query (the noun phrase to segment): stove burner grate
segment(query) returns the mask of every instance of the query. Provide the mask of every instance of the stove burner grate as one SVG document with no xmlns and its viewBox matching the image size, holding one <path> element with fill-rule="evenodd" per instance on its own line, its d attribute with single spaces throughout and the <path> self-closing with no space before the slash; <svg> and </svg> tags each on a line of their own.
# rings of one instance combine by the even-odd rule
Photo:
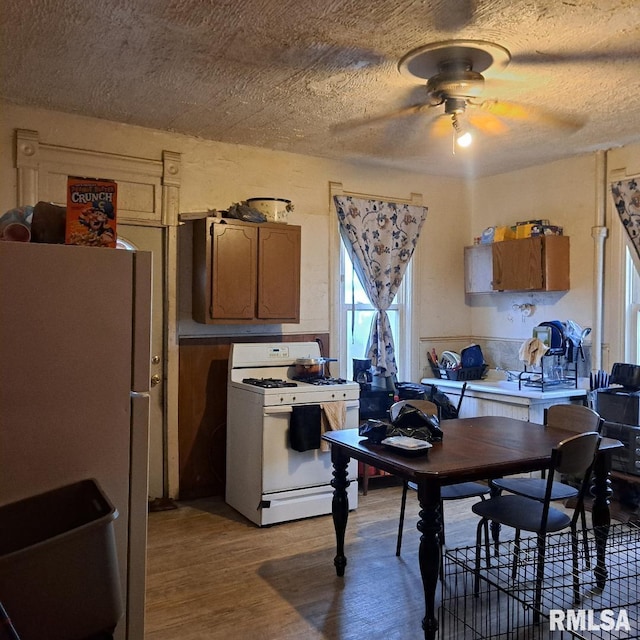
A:
<svg viewBox="0 0 640 640">
<path fill-rule="evenodd" d="M 283 380 L 279 379 L 267 378 L 246 378 L 242 380 L 243 383 L 263 388 L 274 388 L 297 387 L 297 383 Z"/>
<path fill-rule="evenodd" d="M 336 385 L 347 384 L 347 380 L 340 378 L 327 377 L 307 378 L 294 377 L 295 380 L 299 380 L 315 386 L 323 386 Z"/>
</svg>

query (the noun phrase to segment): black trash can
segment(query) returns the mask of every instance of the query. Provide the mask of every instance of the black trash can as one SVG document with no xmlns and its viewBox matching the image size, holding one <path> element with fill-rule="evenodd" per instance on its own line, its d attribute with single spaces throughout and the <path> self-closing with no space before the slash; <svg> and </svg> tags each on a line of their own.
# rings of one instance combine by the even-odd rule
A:
<svg viewBox="0 0 640 640">
<path fill-rule="evenodd" d="M 0 507 L 0 598 L 21 640 L 79 640 L 113 630 L 122 614 L 122 602 L 113 523 L 118 514 L 95 480 L 88 479 Z"/>
</svg>

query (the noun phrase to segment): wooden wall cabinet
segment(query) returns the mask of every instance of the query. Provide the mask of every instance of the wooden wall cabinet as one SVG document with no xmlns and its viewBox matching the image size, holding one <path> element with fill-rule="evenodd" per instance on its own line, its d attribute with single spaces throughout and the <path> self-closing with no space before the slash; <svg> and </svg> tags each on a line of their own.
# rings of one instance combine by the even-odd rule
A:
<svg viewBox="0 0 640 640">
<path fill-rule="evenodd" d="M 204 218 L 193 222 L 193 316 L 196 321 L 209 324 L 241 324 L 300 323 L 300 262 L 301 230 L 299 226 L 271 223 L 252 223 L 226 219 Z"/>
<path fill-rule="evenodd" d="M 486 293 L 504 291 L 565 291 L 570 289 L 569 263 L 570 253 L 570 241 L 568 236 L 540 236 L 524 239 L 503 241 L 485 245 L 476 245 L 464 248 L 465 272 L 465 293 Z"/>
<path fill-rule="evenodd" d="M 464 248 L 465 285 L 465 293 L 488 293 L 493 292 L 493 287 L 492 244 L 479 245 L 469 246 Z"/>
</svg>

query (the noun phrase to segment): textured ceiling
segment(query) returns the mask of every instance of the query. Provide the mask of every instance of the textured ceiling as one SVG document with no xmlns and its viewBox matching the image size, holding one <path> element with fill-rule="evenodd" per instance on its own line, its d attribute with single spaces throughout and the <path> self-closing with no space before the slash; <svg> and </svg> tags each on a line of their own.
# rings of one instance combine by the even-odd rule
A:
<svg viewBox="0 0 640 640">
<path fill-rule="evenodd" d="M 228 0 L 3 0 L 0 22 L 1 96 L 9 102 L 84 115 L 210 139 L 312 155 L 375 163 L 438 175 L 484 175 L 498 173 L 573 155 L 640 141 L 640 0 Z M 513 60 L 500 72 L 488 70 L 483 97 L 509 101 L 586 120 L 577 132 L 558 128 L 543 120 L 489 117 L 470 149 L 453 154 L 451 130 L 439 136 L 442 107 L 387 120 L 375 118 L 426 100 L 425 85 L 398 73 L 399 58 L 416 47 L 451 39 L 488 40 L 508 48 Z M 339 126 L 373 117 L 370 125 Z"/>
</svg>

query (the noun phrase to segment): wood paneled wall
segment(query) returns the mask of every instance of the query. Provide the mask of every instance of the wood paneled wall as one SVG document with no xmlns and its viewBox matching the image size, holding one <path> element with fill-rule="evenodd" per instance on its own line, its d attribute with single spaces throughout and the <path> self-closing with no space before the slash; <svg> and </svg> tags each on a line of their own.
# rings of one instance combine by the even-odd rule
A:
<svg viewBox="0 0 640 640">
<path fill-rule="evenodd" d="M 194 338 L 184 338 L 180 339 L 179 392 L 179 496 L 181 500 L 212 496 L 224 496 L 226 460 L 226 431 L 228 360 L 230 345 L 235 342 L 293 342 L 321 340 L 324 347 L 324 356 L 329 357 L 329 334 L 312 334 Z"/>
</svg>

